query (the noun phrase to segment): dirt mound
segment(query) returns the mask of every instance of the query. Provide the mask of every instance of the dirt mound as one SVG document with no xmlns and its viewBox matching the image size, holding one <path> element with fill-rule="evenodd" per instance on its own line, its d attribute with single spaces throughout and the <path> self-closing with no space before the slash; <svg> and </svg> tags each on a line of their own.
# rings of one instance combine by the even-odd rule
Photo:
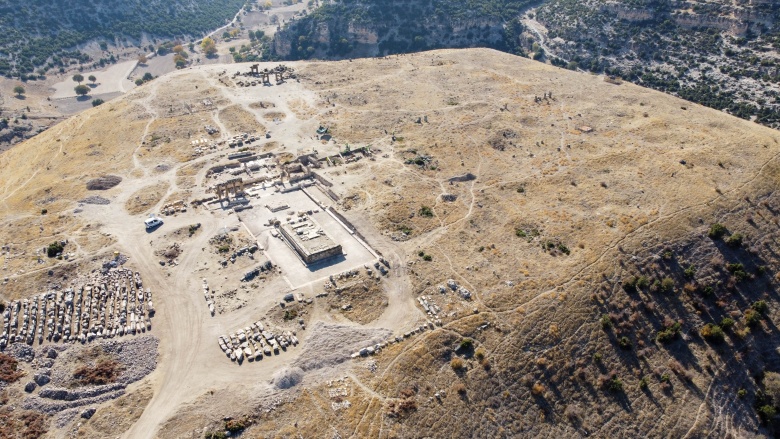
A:
<svg viewBox="0 0 780 439">
<path fill-rule="evenodd" d="M 301 382 L 303 378 L 303 370 L 297 366 L 292 368 L 287 368 L 277 371 L 274 375 L 271 382 L 276 387 L 280 389 L 287 389 L 293 387 Z"/>
<path fill-rule="evenodd" d="M 123 178 L 113 175 L 106 175 L 101 177 L 93 179 L 88 181 L 86 185 L 87 190 L 107 190 L 112 188 L 120 184 Z"/>
<path fill-rule="evenodd" d="M 310 329 L 311 335 L 306 341 L 305 350 L 294 364 L 305 371 L 334 366 L 348 360 L 352 353 L 366 346 L 370 346 L 386 340 L 392 332 L 386 329 L 377 329 L 361 328 L 349 326 L 333 325 L 318 322 Z"/>
</svg>

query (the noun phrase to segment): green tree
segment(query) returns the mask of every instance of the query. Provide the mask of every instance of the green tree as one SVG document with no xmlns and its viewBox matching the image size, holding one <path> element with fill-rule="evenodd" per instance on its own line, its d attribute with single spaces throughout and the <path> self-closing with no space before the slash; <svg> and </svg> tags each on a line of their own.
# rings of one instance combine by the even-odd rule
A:
<svg viewBox="0 0 780 439">
<path fill-rule="evenodd" d="M 74 88 L 75 93 L 80 96 L 84 96 L 88 94 L 89 93 L 89 89 L 86 85 L 80 84 Z"/>
<path fill-rule="evenodd" d="M 95 83 L 97 79 L 94 75 L 90 75 L 88 78 L 88 80 L 94 84 Z"/>
<path fill-rule="evenodd" d="M 204 53 L 208 56 L 212 56 L 216 54 L 217 50 L 215 41 L 211 37 L 207 37 L 202 40 L 201 44 L 201 48 Z"/>
<path fill-rule="evenodd" d="M 18 85 L 14 87 L 13 91 L 16 95 L 18 97 L 22 97 L 25 93 L 26 92 L 23 86 L 19 85 Z"/>
<path fill-rule="evenodd" d="M 76 74 L 72 77 L 73 81 L 74 81 L 80 84 L 84 81 L 84 79 L 83 75 L 79 74 Z"/>
</svg>

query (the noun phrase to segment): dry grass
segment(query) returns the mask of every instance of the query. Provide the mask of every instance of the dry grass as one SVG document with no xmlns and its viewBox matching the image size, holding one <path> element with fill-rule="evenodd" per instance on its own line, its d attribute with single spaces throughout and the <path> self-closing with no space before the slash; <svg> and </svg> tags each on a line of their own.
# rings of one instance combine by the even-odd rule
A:
<svg viewBox="0 0 780 439">
<path fill-rule="evenodd" d="M 4 353 L 0 353 L 0 381 L 7 383 L 12 383 L 16 381 L 24 375 L 23 371 L 18 370 L 18 362 L 12 357 Z"/>
<path fill-rule="evenodd" d="M 339 288 L 338 292 L 331 293 L 327 300 L 332 311 L 341 313 L 345 317 L 357 323 L 366 324 L 378 318 L 388 306 L 388 299 L 386 294 L 383 289 L 383 285 L 369 278 L 365 277 L 358 280 L 348 280 L 347 286 Z M 342 306 L 350 305 L 352 309 L 346 310 L 342 310 Z"/>
<path fill-rule="evenodd" d="M 161 201 L 166 194 L 169 188 L 169 184 L 166 182 L 161 182 L 147 186 L 135 192 L 128 200 L 125 204 L 125 208 L 129 214 L 134 215 L 151 212 L 154 207 Z"/>
<path fill-rule="evenodd" d="M 221 122 L 225 125 L 229 132 L 226 134 L 235 135 L 242 133 L 265 133 L 265 128 L 257 119 L 254 115 L 239 105 L 233 105 L 221 110 L 218 116 Z"/>
<path fill-rule="evenodd" d="M 89 439 L 93 438 L 97 439 L 106 437 L 120 435 L 128 429 L 141 415 L 143 411 L 153 396 L 153 392 L 150 386 L 146 385 L 136 390 L 122 396 L 116 400 L 100 408 L 89 421 L 84 422 L 78 429 L 78 437 Z"/>
</svg>

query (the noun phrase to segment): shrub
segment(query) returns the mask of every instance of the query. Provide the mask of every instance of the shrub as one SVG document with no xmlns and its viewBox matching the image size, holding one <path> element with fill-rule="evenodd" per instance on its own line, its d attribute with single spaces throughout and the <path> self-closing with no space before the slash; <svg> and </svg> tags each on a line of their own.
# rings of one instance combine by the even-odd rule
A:
<svg viewBox="0 0 780 439">
<path fill-rule="evenodd" d="M 689 278 L 693 278 L 696 272 L 696 269 L 694 265 L 689 265 L 684 271 L 684 273 L 685 277 Z"/>
<path fill-rule="evenodd" d="M 619 346 L 623 349 L 626 350 L 631 349 L 632 345 L 632 344 L 629 338 L 625 336 L 622 336 L 618 341 Z"/>
<path fill-rule="evenodd" d="M 24 375 L 21 371 L 18 370 L 18 364 L 17 360 L 9 355 L 0 352 L 0 381 L 7 383 L 12 383 L 16 381 Z"/>
<path fill-rule="evenodd" d="M 47 248 L 47 256 L 51 258 L 56 256 L 62 252 L 64 248 L 63 244 L 59 241 L 57 241 L 50 244 Z"/>
<path fill-rule="evenodd" d="M 111 359 L 103 359 L 98 361 L 94 367 L 86 365 L 81 366 L 74 371 L 73 376 L 81 385 L 102 385 L 115 382 L 122 368 L 121 364 L 115 360 Z"/>
<path fill-rule="evenodd" d="M 93 107 L 96 107 L 101 105 L 105 102 L 103 99 L 97 98 L 95 99 L 93 99 L 92 104 Z"/>
<path fill-rule="evenodd" d="M 477 349 L 475 353 L 475 357 L 479 360 L 482 361 L 484 360 L 486 355 L 483 349 Z"/>
<path fill-rule="evenodd" d="M 660 286 L 660 290 L 665 293 L 670 293 L 674 291 L 675 284 L 674 280 L 669 277 L 665 277 L 661 282 Z"/>
<path fill-rule="evenodd" d="M 603 357 L 604 356 L 600 353 L 595 353 L 593 356 L 593 360 L 598 363 L 599 363 L 602 361 Z"/>
<path fill-rule="evenodd" d="M 630 294 L 633 293 L 637 292 L 637 287 L 638 279 L 635 277 L 631 277 L 624 282 L 622 286 L 623 290 Z"/>
<path fill-rule="evenodd" d="M 767 423 L 771 421 L 777 413 L 775 408 L 771 405 L 767 404 L 760 407 L 758 410 L 759 417 L 763 420 L 762 421 Z"/>
<path fill-rule="evenodd" d="M 726 265 L 727 270 L 731 273 L 738 282 L 745 280 L 748 276 L 747 272 L 746 272 L 743 264 L 739 263 L 730 263 Z"/>
<path fill-rule="evenodd" d="M 743 241 L 743 237 L 740 233 L 735 233 L 728 237 L 725 241 L 727 245 L 731 247 L 736 248 L 741 246 Z"/>
<path fill-rule="evenodd" d="M 759 300 L 759 301 L 754 302 L 751 307 L 753 309 L 758 312 L 762 314 L 765 314 L 768 309 L 768 307 L 767 303 L 763 300 Z"/>
<path fill-rule="evenodd" d="M 464 338 L 461 342 L 459 348 L 460 350 L 467 351 L 472 349 L 473 347 L 473 342 L 474 341 L 469 338 Z"/>
<path fill-rule="evenodd" d="M 421 258 L 425 261 L 429 261 L 428 262 L 432 261 L 432 256 L 428 254 L 426 254 Z"/>
<path fill-rule="evenodd" d="M 722 342 L 724 339 L 724 334 L 723 330 L 720 326 L 714 325 L 712 323 L 708 323 L 701 329 L 700 334 L 706 339 L 713 342 L 718 343 Z"/>
<path fill-rule="evenodd" d="M 559 243 L 557 247 L 559 251 L 567 255 L 571 254 L 569 249 L 565 244 Z"/>
<path fill-rule="evenodd" d="M 735 322 L 732 318 L 726 317 L 724 318 L 723 318 L 720 324 L 720 326 L 724 331 L 728 331 L 729 330 L 734 326 Z"/>
<path fill-rule="evenodd" d="M 419 215 L 425 217 L 432 217 L 435 215 L 434 214 L 431 208 L 427 206 L 422 206 L 419 211 Z"/>
<path fill-rule="evenodd" d="M 615 393 L 623 391 L 623 384 L 621 380 L 617 377 L 615 375 L 608 383 L 608 390 L 611 392 L 615 392 Z"/>
<path fill-rule="evenodd" d="M 601 317 L 600 321 L 602 328 L 606 330 L 612 327 L 612 320 L 609 315 L 605 314 Z"/>
<path fill-rule="evenodd" d="M 41 215 L 46 215 L 48 212 L 48 210 L 46 209 L 42 209 L 41 211 Z"/>
<path fill-rule="evenodd" d="M 719 239 L 723 237 L 727 232 L 727 229 L 722 224 L 716 223 L 710 227 L 708 234 L 708 236 L 712 239 Z"/>
<path fill-rule="evenodd" d="M 450 365 L 453 370 L 458 371 L 462 370 L 464 367 L 464 363 L 462 359 L 457 357 L 451 360 Z"/>
<path fill-rule="evenodd" d="M 647 389 L 649 384 L 649 381 L 647 377 L 642 377 L 639 382 L 639 388 L 645 390 L 643 389 Z"/>
<path fill-rule="evenodd" d="M 757 325 L 761 321 L 761 316 L 758 312 L 753 309 L 747 309 L 744 314 L 744 318 L 746 325 L 752 327 Z"/>
<path fill-rule="evenodd" d="M 744 398 L 746 395 L 747 397 L 747 390 L 743 388 L 742 388 L 738 390 L 737 395 L 740 398 Z"/>
<path fill-rule="evenodd" d="M 663 343 L 667 343 L 672 341 L 677 338 L 681 328 L 681 324 L 679 322 L 675 322 L 675 323 L 668 327 L 658 332 L 657 337 L 656 335 L 656 340 Z"/>
<path fill-rule="evenodd" d="M 639 289 L 643 289 L 648 287 L 650 283 L 649 284 L 649 279 L 645 276 L 640 276 L 637 280 L 635 286 Z"/>
<path fill-rule="evenodd" d="M 545 386 L 538 382 L 532 386 L 531 391 L 533 395 L 538 396 L 542 395 L 545 391 L 546 390 Z"/>
<path fill-rule="evenodd" d="M 287 309 L 289 310 L 285 310 L 283 318 L 286 321 L 292 320 L 296 318 L 297 318 L 298 314 L 296 310 L 291 310 Z"/>
<path fill-rule="evenodd" d="M 204 434 L 204 439 L 225 439 L 228 437 L 227 436 L 224 431 L 209 431 Z"/>
<path fill-rule="evenodd" d="M 457 393 L 462 396 L 466 394 L 467 390 L 466 385 L 461 382 L 459 382 L 454 385 L 453 390 Z"/>
<path fill-rule="evenodd" d="M 246 426 L 243 421 L 232 419 L 225 421 L 224 428 L 231 433 L 237 433 L 244 430 Z"/>
<path fill-rule="evenodd" d="M 527 233 L 523 230 L 519 228 L 518 227 L 515 231 L 515 235 L 518 237 L 524 238 L 527 237 Z"/>
</svg>

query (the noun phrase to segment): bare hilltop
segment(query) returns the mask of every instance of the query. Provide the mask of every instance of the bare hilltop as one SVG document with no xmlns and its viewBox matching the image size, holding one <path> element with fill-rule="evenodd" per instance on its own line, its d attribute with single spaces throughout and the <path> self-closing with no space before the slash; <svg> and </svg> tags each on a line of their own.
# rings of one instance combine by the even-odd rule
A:
<svg viewBox="0 0 780 439">
<path fill-rule="evenodd" d="M 0 324 L 0 432 L 8 437 L 144 437 L 187 438 L 258 437 L 733 437 L 772 436 L 780 399 L 778 308 L 779 133 L 761 125 L 609 77 L 573 72 L 489 49 L 464 49 L 346 61 L 208 65 L 175 71 L 56 125 L 0 155 Z"/>
</svg>

